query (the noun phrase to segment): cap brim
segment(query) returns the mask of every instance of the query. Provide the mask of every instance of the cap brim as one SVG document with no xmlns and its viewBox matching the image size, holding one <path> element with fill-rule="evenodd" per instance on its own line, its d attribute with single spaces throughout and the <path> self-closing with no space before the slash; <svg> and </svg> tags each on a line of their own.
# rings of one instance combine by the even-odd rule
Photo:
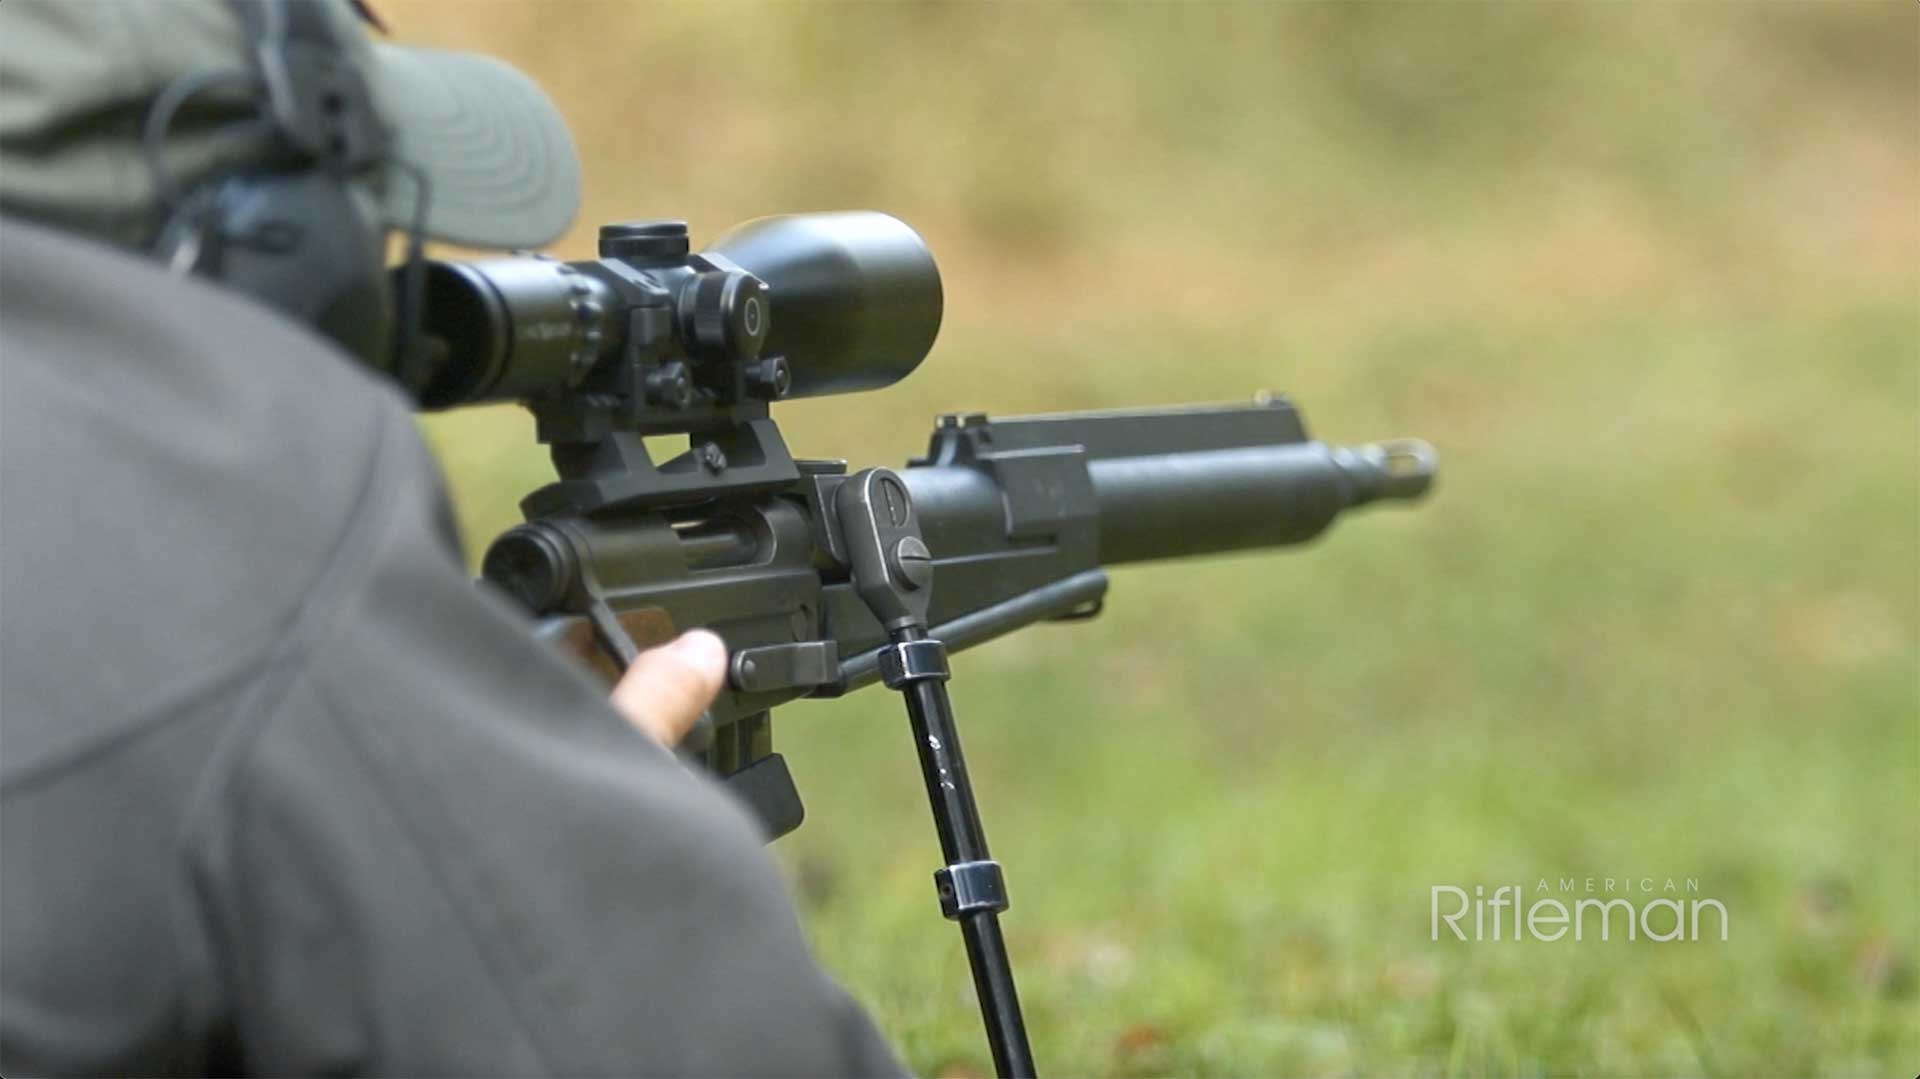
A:
<svg viewBox="0 0 1920 1079">
<path fill-rule="evenodd" d="M 370 86 L 377 110 L 393 131 L 393 156 L 425 174 L 429 187 L 425 232 L 434 239 L 476 247 L 529 248 L 552 243 L 569 227 L 579 207 L 580 172 L 572 141 L 560 114 L 533 81 L 503 63 L 478 55 L 375 43 Z M 402 175 L 385 184 L 385 211 L 390 226 L 409 228 L 416 210 L 416 185 Z"/>
</svg>

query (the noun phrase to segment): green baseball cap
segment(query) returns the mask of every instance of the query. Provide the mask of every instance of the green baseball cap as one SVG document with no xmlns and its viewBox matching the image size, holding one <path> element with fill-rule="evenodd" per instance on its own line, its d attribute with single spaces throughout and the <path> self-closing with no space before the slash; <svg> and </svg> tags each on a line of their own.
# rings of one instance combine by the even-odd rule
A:
<svg viewBox="0 0 1920 1079">
<path fill-rule="evenodd" d="M 7 0 L 0 4 L 0 210 L 132 246 L 151 243 L 160 196 L 141 142 L 141 124 L 156 95 L 184 77 L 220 70 L 247 71 L 247 35 L 233 7 L 225 0 Z M 476 247 L 538 247 L 559 238 L 579 208 L 579 165 L 567 128 L 554 106 L 530 79 L 503 63 L 483 56 L 372 41 L 354 5 L 340 0 L 290 0 L 323 5 L 335 39 L 365 78 L 376 113 L 389 130 L 391 155 L 425 175 L 430 187 L 425 230 L 435 239 Z M 232 125 L 257 99 L 213 92 L 171 126 L 162 154 L 166 172 L 182 185 L 216 169 L 248 162 L 265 150 L 264 136 L 236 137 Z M 410 179 L 384 169 L 374 180 L 388 225 L 406 229 L 413 219 L 417 189 Z"/>
</svg>

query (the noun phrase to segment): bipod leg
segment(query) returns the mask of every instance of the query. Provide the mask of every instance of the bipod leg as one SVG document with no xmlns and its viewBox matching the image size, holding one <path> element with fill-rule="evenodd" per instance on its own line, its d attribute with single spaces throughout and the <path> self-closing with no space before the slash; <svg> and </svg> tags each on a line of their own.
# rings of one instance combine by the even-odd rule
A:
<svg viewBox="0 0 1920 1079">
<path fill-rule="evenodd" d="M 991 859 L 964 760 L 945 683 L 950 676 L 944 643 L 928 636 L 927 623 L 933 579 L 933 557 L 922 540 L 908 490 L 899 477 L 886 469 L 870 469 L 848 477 L 834 494 L 836 522 L 851 580 L 858 594 L 888 633 L 889 644 L 880 651 L 878 666 L 885 684 L 903 695 L 945 865 L 934 874 L 944 915 L 960 925 L 996 1071 L 1001 1077 L 1031 1077 L 1035 1070 L 998 915 L 1009 907 L 1002 868 Z"/>
</svg>

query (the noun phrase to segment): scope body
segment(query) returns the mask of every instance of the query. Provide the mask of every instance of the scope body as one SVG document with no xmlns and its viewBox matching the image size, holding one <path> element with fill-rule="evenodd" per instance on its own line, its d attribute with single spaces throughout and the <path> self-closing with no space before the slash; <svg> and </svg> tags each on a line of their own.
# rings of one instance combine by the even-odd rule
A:
<svg viewBox="0 0 1920 1079">
<path fill-rule="evenodd" d="M 735 227 L 704 251 L 692 254 L 684 222 L 630 222 L 602 227 L 599 258 L 572 262 L 530 256 L 471 262 L 431 262 L 426 271 L 422 325 L 428 345 L 399 375 L 424 408 L 492 401 L 521 401 L 534 411 L 548 442 L 589 442 L 614 429 L 650 434 L 715 428 L 764 415 L 767 401 L 875 388 L 904 378 L 925 357 L 938 333 L 943 301 L 937 266 L 920 237 L 898 219 L 870 211 L 764 217 Z"/>
</svg>

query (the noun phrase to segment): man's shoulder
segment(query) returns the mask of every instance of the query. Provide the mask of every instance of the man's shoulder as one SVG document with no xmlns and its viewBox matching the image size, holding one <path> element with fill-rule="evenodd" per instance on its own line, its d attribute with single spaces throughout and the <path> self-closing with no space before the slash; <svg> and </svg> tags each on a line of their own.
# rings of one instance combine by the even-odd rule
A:
<svg viewBox="0 0 1920 1079">
<path fill-rule="evenodd" d="M 374 419 L 406 412 L 397 390 L 326 340 L 251 299 L 196 278 L 173 274 L 154 260 L 72 234 L 0 216 L 0 333 L 4 335 L 8 382 L 34 374 L 69 391 L 89 395 L 102 418 L 129 426 L 172 425 L 191 419 L 214 420 L 234 438 L 254 433 L 355 439 Z"/>
<path fill-rule="evenodd" d="M 322 340 L 254 303 L 202 283 L 174 277 L 147 259 L 9 219 L 0 229 L 0 571 L 8 608 L 0 630 L 9 778 L 204 698 L 243 673 L 298 610 L 384 468 L 429 470 L 398 395 Z"/>
</svg>

